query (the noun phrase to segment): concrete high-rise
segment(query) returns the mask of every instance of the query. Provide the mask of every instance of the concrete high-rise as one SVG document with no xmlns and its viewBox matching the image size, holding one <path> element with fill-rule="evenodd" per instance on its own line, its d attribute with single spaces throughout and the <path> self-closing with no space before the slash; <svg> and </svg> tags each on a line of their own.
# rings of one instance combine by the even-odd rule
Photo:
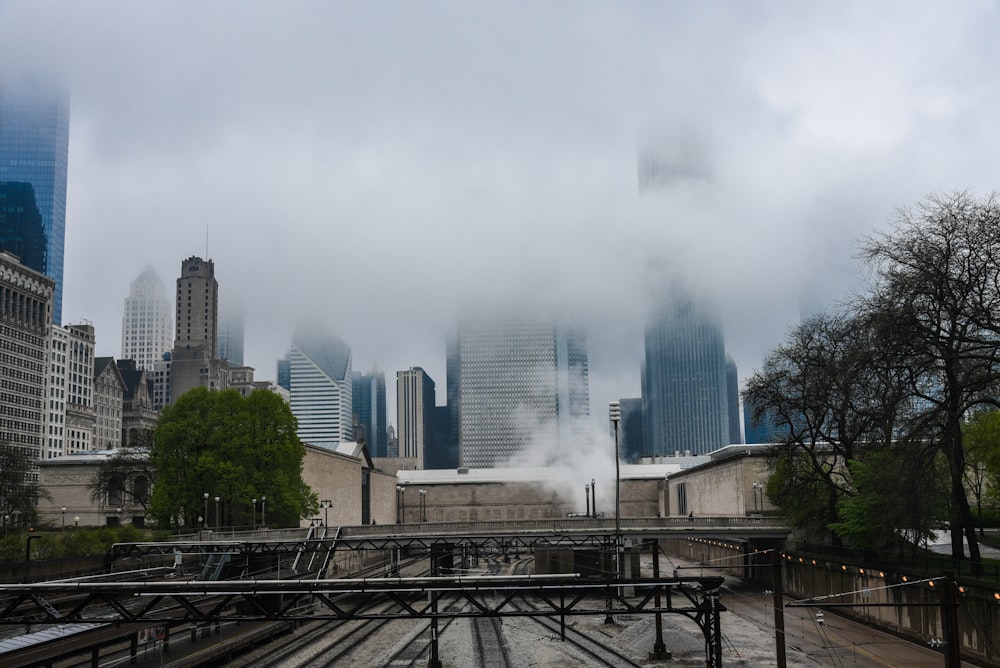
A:
<svg viewBox="0 0 1000 668">
<path fill-rule="evenodd" d="M 449 408 L 454 411 L 461 465 L 467 467 L 500 467 L 526 449 L 538 438 L 553 438 L 574 419 L 589 416 L 589 385 L 588 360 L 584 335 L 576 330 L 563 330 L 546 319 L 466 319 L 459 323 L 457 336 L 449 346 L 448 372 L 449 388 Z"/>
<path fill-rule="evenodd" d="M 341 442 L 352 441 L 353 411 L 352 353 L 350 347 L 338 337 L 317 325 L 298 327 L 286 358 L 279 363 L 278 375 L 281 383 L 287 382 L 291 409 L 298 422 L 298 436 L 304 442 L 323 447 L 332 447 Z"/>
<path fill-rule="evenodd" d="M 163 354 L 171 350 L 174 342 L 174 334 L 172 308 L 163 283 L 152 267 L 146 267 L 143 271 L 131 284 L 129 296 L 125 298 L 122 325 L 121 359 L 135 360 L 137 368 L 152 373 L 155 364 L 163 359 Z"/>
<path fill-rule="evenodd" d="M 119 448 L 122 444 L 123 409 L 126 384 L 113 357 L 95 357 L 93 369 L 93 397 L 95 421 L 92 446 L 96 450 L 111 450 Z"/>
<path fill-rule="evenodd" d="M 95 419 L 93 370 L 94 366 L 95 332 L 93 325 L 86 321 L 80 324 L 64 326 L 55 325 L 51 327 L 49 350 L 50 358 L 50 374 L 46 437 L 45 458 L 51 458 L 88 451 L 92 449 Z"/>
<path fill-rule="evenodd" d="M 652 456 L 673 454 L 678 451 L 701 456 L 729 444 L 730 431 L 725 348 L 722 328 L 716 321 L 687 298 L 674 294 L 662 302 L 645 330 L 645 357 L 643 377 L 643 396 L 647 425 L 645 446 Z"/>
<path fill-rule="evenodd" d="M 181 276 L 177 279 L 176 298 L 176 336 L 170 359 L 170 391 L 169 402 L 173 403 L 185 392 L 196 387 L 206 387 L 210 389 L 225 389 L 228 384 L 225 364 L 219 360 L 217 348 L 218 336 L 218 284 L 214 272 L 214 262 L 193 256 L 182 261 Z"/>
<path fill-rule="evenodd" d="M 24 265 L 54 279 L 55 283 L 52 310 L 54 324 L 61 324 L 69 131 L 69 102 L 66 96 L 36 86 L 0 84 L 0 248 L 18 256 Z"/>
<path fill-rule="evenodd" d="M 397 372 L 397 416 L 399 457 L 414 459 L 417 469 L 425 469 L 425 459 L 434 431 L 435 383 L 421 367 L 412 367 L 408 370 Z"/>
<path fill-rule="evenodd" d="M 54 280 L 21 264 L 17 258 L 7 252 L 0 252 L 0 354 L 0 378 L 15 379 L 0 395 L 0 441 L 18 448 L 34 460 L 43 457 L 47 399 L 45 394 L 49 371 L 49 334 L 52 324 L 52 306 L 55 287 Z M 29 482 L 37 481 L 37 471 L 32 471 Z"/>
</svg>

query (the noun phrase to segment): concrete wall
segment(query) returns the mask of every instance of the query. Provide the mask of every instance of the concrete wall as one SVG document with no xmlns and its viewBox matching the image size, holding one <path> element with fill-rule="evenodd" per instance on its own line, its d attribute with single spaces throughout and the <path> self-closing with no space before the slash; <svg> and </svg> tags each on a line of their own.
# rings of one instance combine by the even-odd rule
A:
<svg viewBox="0 0 1000 668">
<path fill-rule="evenodd" d="M 853 605 L 849 607 L 837 607 L 836 612 L 890 631 L 920 644 L 944 637 L 940 604 L 943 579 L 932 586 L 920 577 L 874 567 L 864 567 L 830 558 L 795 552 L 781 552 L 780 569 L 786 599 L 804 599 L 816 596 L 827 596 L 832 592 L 845 592 L 834 601 Z M 732 575 L 757 580 L 764 589 L 773 587 L 772 553 L 753 553 L 753 547 L 764 549 L 781 545 L 752 545 L 746 542 L 709 539 L 669 539 L 661 542 L 665 553 L 695 562 L 730 563 L 724 571 Z M 963 591 L 957 595 L 959 632 L 963 658 L 973 658 L 981 662 L 994 660 L 994 647 L 1000 646 L 1000 600 L 994 590 L 963 583 Z M 753 563 L 764 567 L 749 568 Z"/>
<path fill-rule="evenodd" d="M 318 512 L 316 518 L 325 521 L 328 516 L 329 526 L 352 525 L 362 524 L 362 461 L 327 449 L 306 444 L 306 454 L 303 462 L 302 479 L 317 495 L 320 500 L 331 500 L 332 504 L 328 511 L 321 507 Z M 308 527 L 312 518 L 302 518 L 299 526 Z"/>
<path fill-rule="evenodd" d="M 396 494 L 395 490 L 397 479 L 394 474 L 378 471 L 372 471 L 370 477 L 370 518 L 377 524 L 391 524 L 396 522 Z"/>
<path fill-rule="evenodd" d="M 739 455 L 712 462 L 673 474 L 667 478 L 666 493 L 661 503 L 665 516 L 683 516 L 690 513 L 702 517 L 747 515 L 776 512 L 776 508 L 763 496 L 761 487 L 755 488 L 753 483 L 764 484 L 768 478 L 767 457 L 757 451 L 744 455 Z M 683 485 L 687 503 L 685 512 L 679 505 L 679 487 Z"/>
<path fill-rule="evenodd" d="M 50 494 L 49 498 L 39 497 L 37 507 L 40 521 L 61 528 L 63 520 L 62 506 L 66 505 L 65 520 L 66 526 L 74 526 L 78 516 L 80 526 L 103 526 L 118 520 L 123 524 L 130 523 L 133 515 L 145 515 L 142 509 L 124 509 L 119 519 L 117 507 L 110 508 L 101 500 L 96 501 L 92 499 L 89 487 L 97 472 L 97 464 L 79 461 L 69 462 L 62 462 L 58 459 L 45 461 L 39 472 L 39 484 Z"/>
<path fill-rule="evenodd" d="M 563 498 L 555 491 L 541 483 L 517 482 L 502 483 L 484 482 L 480 483 L 460 483 L 421 485 L 426 491 L 426 520 L 431 522 L 521 519 L 540 519 L 564 517 L 569 513 L 578 511 L 571 499 Z M 405 498 L 405 522 L 419 522 L 419 487 L 406 487 Z"/>
</svg>

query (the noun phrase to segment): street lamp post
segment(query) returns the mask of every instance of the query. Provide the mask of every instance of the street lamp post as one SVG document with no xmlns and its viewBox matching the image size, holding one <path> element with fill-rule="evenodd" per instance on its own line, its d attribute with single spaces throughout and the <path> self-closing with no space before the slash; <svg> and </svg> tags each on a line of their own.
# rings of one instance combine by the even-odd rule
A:
<svg viewBox="0 0 1000 668">
<path fill-rule="evenodd" d="M 324 509 L 324 526 L 329 527 L 328 517 L 328 513 L 329 509 L 332 505 L 332 500 L 326 499 L 321 501 L 321 505 Z"/>
<path fill-rule="evenodd" d="M 3 517 L 4 535 L 5 541 L 7 537 L 8 526 L 10 518 L 10 514 L 5 514 Z"/>
<path fill-rule="evenodd" d="M 209 492 L 204 492 L 203 494 L 204 504 L 204 508 L 202 524 L 202 529 L 207 529 L 208 509 Z"/>
<path fill-rule="evenodd" d="M 597 517 L 596 502 L 596 481 L 593 477 L 590 485 L 591 493 L 591 502 L 592 514 L 595 519 Z"/>
<path fill-rule="evenodd" d="M 257 499 L 252 497 L 252 519 L 253 523 L 252 526 L 252 530 L 256 530 L 256 509 Z"/>
<path fill-rule="evenodd" d="M 78 530 L 79 520 L 80 522 L 80 517 L 77 515 L 78 516 L 74 516 L 74 525 Z"/>
<path fill-rule="evenodd" d="M 420 522 L 426 522 L 426 490 L 421 488 L 419 490 L 420 498 L 419 496 L 420 504 Z"/>
<path fill-rule="evenodd" d="M 262 508 L 262 528 L 266 530 L 266 496 L 261 496 Z"/>
<path fill-rule="evenodd" d="M 61 508 L 62 516 L 62 526 L 61 530 L 64 531 L 65 529 L 66 512 L 67 508 L 64 504 Z"/>
<path fill-rule="evenodd" d="M 616 580 L 622 578 L 622 542 L 620 522 L 620 469 L 619 446 L 619 425 L 621 417 L 621 407 L 619 402 L 609 402 L 609 417 L 614 426 L 614 451 L 616 471 L 615 506 L 615 556 L 616 560 L 615 571 Z M 609 608 L 604 624 L 614 623 L 610 611 L 610 599 Z"/>
<path fill-rule="evenodd" d="M 215 502 L 216 520 L 216 530 L 218 531 L 221 525 L 220 506 L 220 499 L 219 495 L 214 497 Z"/>
<path fill-rule="evenodd" d="M 405 487 L 397 485 L 396 487 L 397 493 L 397 523 L 401 523 L 405 521 Z"/>
<path fill-rule="evenodd" d="M 586 513 L 586 517 L 590 518 L 590 484 L 586 482 L 585 487 Z"/>
</svg>

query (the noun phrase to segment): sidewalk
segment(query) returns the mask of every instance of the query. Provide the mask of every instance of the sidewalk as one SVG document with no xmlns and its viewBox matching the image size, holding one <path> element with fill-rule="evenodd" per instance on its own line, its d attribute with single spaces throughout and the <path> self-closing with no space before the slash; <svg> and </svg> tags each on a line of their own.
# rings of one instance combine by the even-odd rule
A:
<svg viewBox="0 0 1000 668">
<path fill-rule="evenodd" d="M 945 531 L 938 531 L 928 542 L 928 549 L 937 554 L 947 555 L 951 555 L 951 537 L 949 532 Z M 995 548 L 980 542 L 979 545 L 980 553 L 983 558 L 996 559 L 1000 560 L 1000 549 Z M 966 548 L 967 550 L 967 543 L 965 543 Z"/>
</svg>

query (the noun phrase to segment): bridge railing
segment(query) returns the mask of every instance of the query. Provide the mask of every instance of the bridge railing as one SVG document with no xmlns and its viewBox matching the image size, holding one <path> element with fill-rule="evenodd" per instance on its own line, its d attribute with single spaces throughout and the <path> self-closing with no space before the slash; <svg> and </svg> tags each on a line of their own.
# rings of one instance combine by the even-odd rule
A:
<svg viewBox="0 0 1000 668">
<path fill-rule="evenodd" d="M 391 525 L 366 525 L 342 527 L 342 536 L 346 538 L 390 535 L 396 533 L 429 533 L 467 535 L 481 533 L 582 532 L 591 531 L 615 531 L 616 523 L 613 518 L 595 518 L 577 517 L 567 518 L 513 520 L 478 520 L 472 521 L 407 523 Z M 732 530 L 742 528 L 750 530 L 772 529 L 781 531 L 787 527 L 787 519 L 780 517 L 756 517 L 738 516 L 734 517 L 679 517 L 657 518 L 621 518 L 620 525 L 622 530 L 690 529 L 721 529 Z"/>
</svg>

